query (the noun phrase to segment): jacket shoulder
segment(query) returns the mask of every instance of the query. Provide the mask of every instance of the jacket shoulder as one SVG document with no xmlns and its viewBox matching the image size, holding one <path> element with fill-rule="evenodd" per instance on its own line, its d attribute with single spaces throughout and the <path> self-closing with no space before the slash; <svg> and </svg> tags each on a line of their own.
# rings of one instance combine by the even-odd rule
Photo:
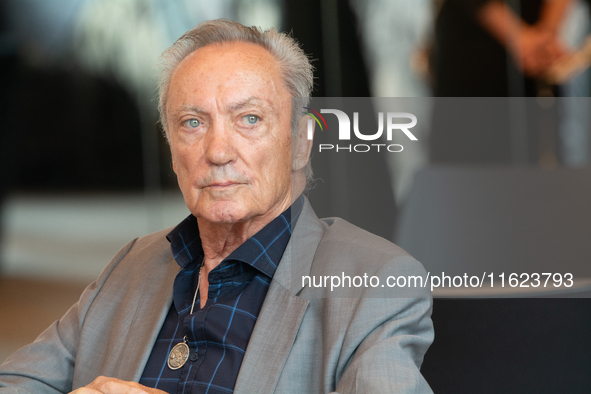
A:
<svg viewBox="0 0 591 394">
<path fill-rule="evenodd" d="M 331 218 L 325 218 L 320 220 L 325 230 L 321 243 L 330 243 L 331 245 L 338 246 L 347 250 L 354 250 L 361 253 L 368 252 L 391 257 L 411 257 L 407 252 L 397 245 L 392 242 L 356 226 L 343 219 L 333 217 Z"/>
</svg>

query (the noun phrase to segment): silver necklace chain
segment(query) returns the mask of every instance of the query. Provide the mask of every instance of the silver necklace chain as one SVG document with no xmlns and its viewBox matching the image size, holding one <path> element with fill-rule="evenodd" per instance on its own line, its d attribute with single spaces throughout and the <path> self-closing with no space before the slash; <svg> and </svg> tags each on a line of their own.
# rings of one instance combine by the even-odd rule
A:
<svg viewBox="0 0 591 394">
<path fill-rule="evenodd" d="M 190 350 L 189 346 L 189 342 L 187 337 L 185 334 L 183 341 L 174 346 L 168 354 L 167 364 L 171 370 L 176 370 L 182 367 L 186 362 L 189 356 Z M 193 302 L 191 307 L 190 314 L 193 314 L 193 311 L 197 296 L 199 292 L 201 274 L 203 263 L 199 270 L 197 287 L 193 298 Z"/>
<path fill-rule="evenodd" d="M 190 315 L 193 314 L 193 311 L 197 296 L 198 292 L 199 294 L 200 283 L 201 271 L 203 267 L 203 263 L 200 267 L 199 271 L 197 287 L 195 292 L 191 308 L 190 313 Z"/>
</svg>

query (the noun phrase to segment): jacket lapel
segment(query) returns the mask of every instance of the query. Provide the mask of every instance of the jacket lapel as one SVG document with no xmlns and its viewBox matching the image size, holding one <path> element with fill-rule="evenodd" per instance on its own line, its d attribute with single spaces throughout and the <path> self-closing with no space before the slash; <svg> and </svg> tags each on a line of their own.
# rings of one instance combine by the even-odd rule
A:
<svg viewBox="0 0 591 394">
<path fill-rule="evenodd" d="M 292 346 L 309 301 L 292 295 L 289 291 L 274 281 L 269 289 L 266 300 L 271 298 L 273 302 L 265 302 L 262 309 L 245 354 L 234 391 L 236 394 L 243 393 L 256 393 L 260 394 L 273 393 Z"/>
<path fill-rule="evenodd" d="M 139 381 L 170 307 L 172 303 L 173 292 L 172 292 L 174 280 L 180 268 L 171 256 L 165 263 L 161 262 L 150 272 L 150 276 L 146 278 L 145 289 L 153 289 L 149 291 L 136 292 L 138 297 L 137 308 L 121 353 L 121 360 L 117 372 L 117 378 L 129 381 Z"/>
<path fill-rule="evenodd" d="M 296 296 L 301 288 L 301 275 L 309 275 L 314 253 L 323 234 L 322 225 L 312 210 L 307 199 L 305 199 L 304 207 L 281 261 L 275 273 L 248 345 L 237 380 L 234 392 L 238 394 L 243 393 L 273 393 L 278 382 L 283 368 L 296 338 L 297 333 L 309 303 L 307 299 Z"/>
</svg>

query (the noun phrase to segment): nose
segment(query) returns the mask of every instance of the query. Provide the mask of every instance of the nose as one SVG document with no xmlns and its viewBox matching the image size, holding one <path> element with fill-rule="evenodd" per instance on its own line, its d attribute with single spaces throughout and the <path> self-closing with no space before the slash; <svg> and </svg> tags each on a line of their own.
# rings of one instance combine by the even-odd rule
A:
<svg viewBox="0 0 591 394">
<path fill-rule="evenodd" d="M 206 160 L 213 165 L 222 166 L 230 163 L 236 160 L 237 155 L 235 147 L 234 137 L 231 127 L 218 123 L 213 125 L 207 132 L 204 143 L 205 155 Z"/>
</svg>

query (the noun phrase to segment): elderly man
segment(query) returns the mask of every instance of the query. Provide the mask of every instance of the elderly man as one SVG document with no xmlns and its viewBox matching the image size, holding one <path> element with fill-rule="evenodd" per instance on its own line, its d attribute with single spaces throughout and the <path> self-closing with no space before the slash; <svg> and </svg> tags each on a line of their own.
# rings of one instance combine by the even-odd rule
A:
<svg viewBox="0 0 591 394">
<path fill-rule="evenodd" d="M 34 343 L 18 351 L 0 367 L 0 393 L 178 393 L 267 393 L 358 392 L 362 393 L 431 392 L 418 369 L 433 338 L 430 298 L 338 298 L 314 297 L 309 286 L 293 285 L 292 277 L 307 275 L 321 264 L 358 267 L 370 260 L 397 269 L 397 273 L 422 275 L 422 266 L 394 245 L 338 219 L 320 221 L 303 195 L 312 141 L 305 138 L 306 120 L 292 105 L 303 106 L 312 88 L 312 69 L 307 57 L 291 38 L 274 30 L 263 32 L 226 20 L 204 22 L 183 36 L 164 53 L 160 87 L 160 116 L 171 148 L 174 170 L 191 215 L 173 229 L 138 238 L 125 246 L 62 319 L 46 330 Z"/>
</svg>

